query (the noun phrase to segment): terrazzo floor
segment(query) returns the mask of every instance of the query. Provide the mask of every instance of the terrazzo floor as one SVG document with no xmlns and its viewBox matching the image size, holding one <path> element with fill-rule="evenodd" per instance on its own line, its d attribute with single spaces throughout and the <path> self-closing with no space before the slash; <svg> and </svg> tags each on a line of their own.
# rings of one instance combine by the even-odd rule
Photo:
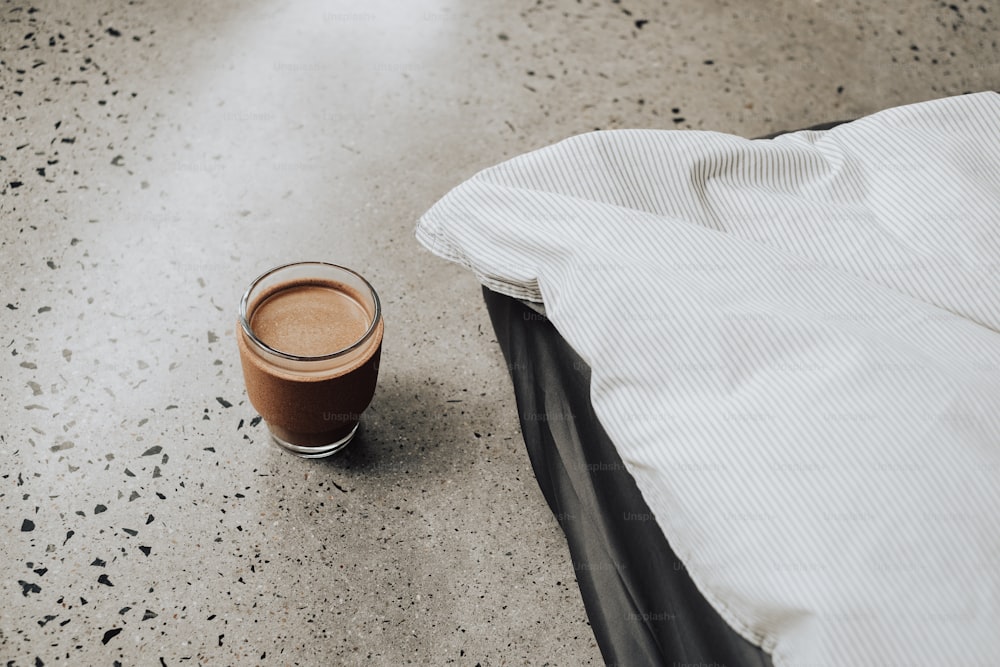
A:
<svg viewBox="0 0 1000 667">
<path fill-rule="evenodd" d="M 525 0 L 521 2 L 276 0 L 80 1 L 0 1 L 0 390 L 0 663 L 7 665 L 603 665 L 582 605 L 564 540 L 538 489 L 521 442 L 509 379 L 473 276 L 424 252 L 412 238 L 415 220 L 450 188 L 488 165 L 580 132 L 627 127 L 713 130 L 751 136 L 869 113 L 890 106 L 1000 86 L 997 7 L 994 3 L 781 1 Z M 379 388 L 355 443 L 328 461 L 301 460 L 276 448 L 246 397 L 234 339 L 237 301 L 248 281 L 272 265 L 316 258 L 356 268 L 374 284 L 382 299 L 386 327 Z"/>
</svg>

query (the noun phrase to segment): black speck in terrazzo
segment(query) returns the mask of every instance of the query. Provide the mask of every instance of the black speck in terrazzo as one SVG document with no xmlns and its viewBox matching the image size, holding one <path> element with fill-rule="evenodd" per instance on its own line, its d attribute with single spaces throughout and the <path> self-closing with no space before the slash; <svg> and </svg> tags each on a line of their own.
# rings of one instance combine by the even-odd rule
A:
<svg viewBox="0 0 1000 667">
<path fill-rule="evenodd" d="M 67 530 L 66 536 L 64 540 L 63 545 L 65 545 L 74 534 L 75 536 L 75 531 L 71 530 Z"/>
<path fill-rule="evenodd" d="M 231 403 L 225 399 L 221 397 L 216 397 L 216 399 L 223 408 L 228 408 L 233 407 Z"/>
<path fill-rule="evenodd" d="M 146 609 L 142 618 L 142 622 L 143 621 L 151 619 L 156 618 L 158 615 L 150 610 Z"/>
<path fill-rule="evenodd" d="M 125 475 L 131 477 L 135 477 L 136 475 L 130 469 L 126 468 L 124 470 Z"/>
<path fill-rule="evenodd" d="M 129 497 L 129 502 L 131 502 L 141 497 L 141 495 L 136 491 L 132 491 Z"/>
<path fill-rule="evenodd" d="M 110 580 L 107 574 L 103 574 L 98 577 L 98 583 L 111 587 L 115 586 Z"/>
<path fill-rule="evenodd" d="M 109 641 L 122 632 L 122 628 L 112 628 L 104 633 L 102 640 L 102 644 L 106 645 Z"/>
<path fill-rule="evenodd" d="M 112 166 L 123 166 L 124 162 L 124 157 L 121 155 L 116 155 L 111 161 Z"/>
<path fill-rule="evenodd" d="M 148 525 L 153 522 L 155 518 L 153 514 L 149 514 L 146 519 L 145 524 Z"/>
<path fill-rule="evenodd" d="M 123 615 L 132 609 L 131 608 L 130 606 L 127 606 L 122 608 L 118 611 L 119 615 Z"/>
<path fill-rule="evenodd" d="M 146 450 L 141 456 L 149 456 L 159 454 L 162 450 L 162 446 L 156 445 Z"/>
<path fill-rule="evenodd" d="M 637 29 L 642 29 L 644 25 L 648 24 L 648 20 L 641 19 L 635 21 L 635 25 Z"/>
<path fill-rule="evenodd" d="M 260 424 L 261 420 L 262 422 L 262 417 L 259 415 L 252 419 L 250 423 L 250 427 L 255 427 Z"/>
<path fill-rule="evenodd" d="M 217 335 L 212 331 L 208 331 L 207 333 L 208 343 L 211 344 L 217 342 L 219 339 Z"/>
<path fill-rule="evenodd" d="M 95 559 L 91 564 L 91 566 L 105 567 L 107 562 L 99 558 L 95 558 Z"/>
<path fill-rule="evenodd" d="M 159 478 L 163 475 L 161 475 L 161 470 L 159 466 L 155 466 L 152 475 L 153 478 Z"/>
<path fill-rule="evenodd" d="M 123 528 L 123 531 L 131 536 L 137 536 L 138 532 L 137 530 L 128 528 Z"/>
<path fill-rule="evenodd" d="M 35 526 L 34 522 L 29 519 L 24 519 L 21 528 L 21 532 L 30 532 L 34 530 Z"/>
<path fill-rule="evenodd" d="M 111 36 L 116 37 L 120 37 L 122 33 L 118 30 L 112 27 L 110 27 L 106 29 L 106 33 Z"/>
<path fill-rule="evenodd" d="M 715 64 L 714 61 L 715 60 L 707 59 L 702 62 L 706 65 L 708 65 L 710 66 Z"/>
<path fill-rule="evenodd" d="M 56 264 L 55 264 L 53 260 L 47 260 L 46 263 L 47 267 L 54 270 L 58 268 Z"/>
<path fill-rule="evenodd" d="M 97 504 L 95 507 L 93 512 L 95 515 L 107 511 L 107 507 L 105 505 L 101 504 Z"/>
<path fill-rule="evenodd" d="M 47 614 L 42 619 L 37 622 L 40 627 L 44 627 L 48 623 L 57 618 L 57 615 L 51 615 Z"/>
<path fill-rule="evenodd" d="M 25 598 L 31 593 L 40 593 L 42 589 L 40 586 L 34 583 L 23 581 L 25 580 L 18 580 L 18 584 L 22 587 L 22 593 Z"/>
<path fill-rule="evenodd" d="M 150 555 L 151 551 L 151 547 L 147 546 L 139 546 L 140 551 L 146 556 L 148 557 Z"/>
</svg>

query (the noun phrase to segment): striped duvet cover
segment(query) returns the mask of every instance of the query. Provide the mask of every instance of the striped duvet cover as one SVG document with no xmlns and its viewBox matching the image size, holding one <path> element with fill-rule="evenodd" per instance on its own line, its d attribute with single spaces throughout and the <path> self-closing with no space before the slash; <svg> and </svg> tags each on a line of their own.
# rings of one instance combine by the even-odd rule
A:
<svg viewBox="0 0 1000 667">
<path fill-rule="evenodd" d="M 663 532 L 704 596 L 738 632 L 770 653 L 775 665 L 989 665 L 1000 657 L 1000 94 L 982 93 L 893 108 L 823 132 L 798 132 L 763 141 L 700 131 L 621 130 L 577 136 L 487 169 L 455 188 L 420 219 L 416 237 L 434 253 L 470 268 L 484 285 L 500 293 L 544 304 L 547 316 L 592 370 L 591 400 Z"/>
</svg>

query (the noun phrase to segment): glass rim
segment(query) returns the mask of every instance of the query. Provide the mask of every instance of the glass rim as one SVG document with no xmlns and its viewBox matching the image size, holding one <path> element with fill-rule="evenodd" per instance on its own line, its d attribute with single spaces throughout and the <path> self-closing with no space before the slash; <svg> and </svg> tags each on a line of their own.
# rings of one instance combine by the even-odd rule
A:
<svg viewBox="0 0 1000 667">
<path fill-rule="evenodd" d="M 375 331 L 381 319 L 381 307 L 380 300 L 376 291 L 369 281 L 357 272 L 346 267 L 328 262 L 316 261 L 301 261 L 289 263 L 274 267 L 261 274 L 250 283 L 240 300 L 239 311 L 239 317 L 242 330 L 251 342 L 255 345 L 269 353 L 288 360 L 300 362 L 319 362 L 332 360 L 353 352 L 369 340 Z M 292 267 L 310 265 L 321 266 L 335 269 L 349 273 L 359 279 L 371 294 L 374 305 L 374 312 L 371 323 L 365 333 L 356 341 L 350 345 L 334 352 L 316 356 L 307 356 L 297 355 L 282 351 L 272 347 L 262 341 L 253 332 L 249 322 L 247 312 L 251 292 L 265 279 L 277 272 Z"/>
</svg>

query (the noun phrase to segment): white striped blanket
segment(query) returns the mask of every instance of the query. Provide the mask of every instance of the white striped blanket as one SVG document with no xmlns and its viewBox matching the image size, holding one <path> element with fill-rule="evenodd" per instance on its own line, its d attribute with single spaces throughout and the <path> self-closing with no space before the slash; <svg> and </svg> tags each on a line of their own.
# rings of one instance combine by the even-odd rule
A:
<svg viewBox="0 0 1000 667">
<path fill-rule="evenodd" d="M 771 140 L 751 140 L 712 132 L 629 130 L 584 134 L 487 169 L 454 189 L 420 219 L 416 236 L 435 253 L 469 267 L 487 287 L 512 296 L 543 303 L 549 319 L 592 369 L 591 401 L 665 534 L 702 593 L 737 631 L 772 654 L 774 665 L 995 665 L 1000 658 L 1000 94 L 980 93 L 886 110 L 824 132 L 797 132 Z"/>
</svg>

